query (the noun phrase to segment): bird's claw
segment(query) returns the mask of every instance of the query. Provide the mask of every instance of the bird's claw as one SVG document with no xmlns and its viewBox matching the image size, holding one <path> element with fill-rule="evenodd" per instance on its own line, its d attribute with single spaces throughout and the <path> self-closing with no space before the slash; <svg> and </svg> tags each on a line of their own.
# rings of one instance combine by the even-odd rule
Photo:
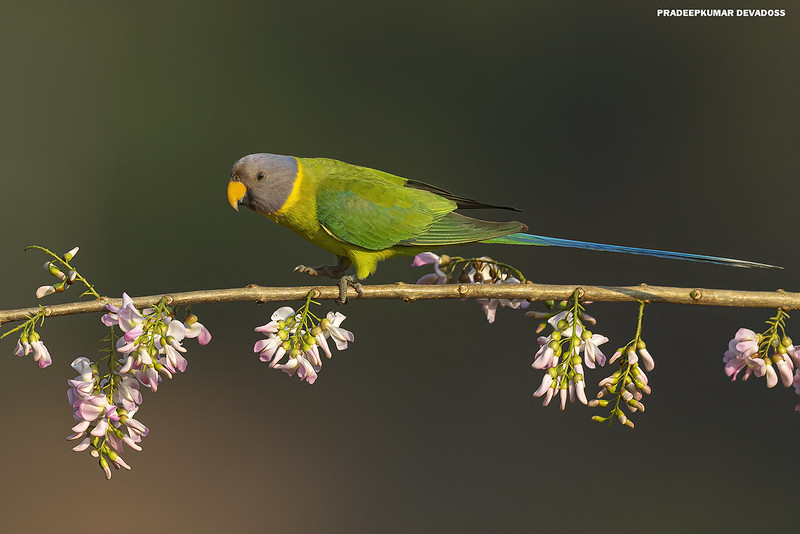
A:
<svg viewBox="0 0 800 534">
<path fill-rule="evenodd" d="M 294 271 L 313 276 L 317 277 L 321 276 L 317 269 L 312 268 L 301 264 L 295 267 Z"/>
<path fill-rule="evenodd" d="M 328 265 L 312 268 L 301 264 L 295 267 L 295 271 L 317 277 L 321 277 L 340 278 L 343 274 L 347 267 L 340 264 L 333 266 Z"/>
<path fill-rule="evenodd" d="M 336 301 L 338 304 L 342 305 L 346 304 L 348 300 L 347 295 L 347 291 L 348 287 L 352 287 L 357 293 L 359 297 L 363 297 L 363 288 L 361 284 L 355 276 L 342 276 L 338 282 L 339 292 L 339 296 Z"/>
</svg>

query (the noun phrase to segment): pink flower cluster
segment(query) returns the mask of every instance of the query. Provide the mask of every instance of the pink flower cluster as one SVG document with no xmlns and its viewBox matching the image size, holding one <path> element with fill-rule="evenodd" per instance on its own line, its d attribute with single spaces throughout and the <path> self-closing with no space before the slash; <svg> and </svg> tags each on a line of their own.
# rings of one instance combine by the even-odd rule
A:
<svg viewBox="0 0 800 534">
<path fill-rule="evenodd" d="M 162 374 L 169 377 L 186 369 L 187 362 L 183 355 L 186 351 L 181 342 L 187 338 L 197 338 L 202 346 L 211 341 L 211 333 L 191 314 L 183 322 L 172 317 L 165 305 L 139 311 L 128 294 L 123 294 L 123 306 L 119 307 L 109 304 L 105 306 L 108 311 L 101 319 L 102 323 L 111 328 L 118 327 L 122 334 L 116 341 L 114 349 L 108 355 L 108 373 L 100 376 L 98 366 L 84 357 L 77 358 L 71 365 L 80 374 L 69 382 L 68 399 L 73 408 L 73 417 L 79 422 L 72 428 L 73 434 L 67 438 L 71 440 L 83 439 L 73 450 L 77 452 L 89 450 L 91 455 L 97 458 L 108 479 L 112 476 L 110 467 L 131 469 L 122 458 L 125 444 L 137 451 L 141 450 L 139 443 L 149 433 L 148 428 L 134 417 L 142 401 L 140 384 L 156 391 Z"/>
<path fill-rule="evenodd" d="M 780 380 L 785 387 L 791 387 L 797 379 L 792 373 L 796 365 L 800 367 L 800 346 L 792 346 L 790 338 L 774 339 L 771 346 L 776 350 L 771 357 L 761 353 L 764 337 L 747 328 L 740 328 L 729 342 L 728 350 L 724 353 L 723 360 L 725 372 L 734 381 L 743 369 L 742 381 L 746 380 L 752 375 L 759 377 L 766 377 L 767 388 L 773 388 Z"/>
<path fill-rule="evenodd" d="M 80 374 L 68 382 L 70 388 L 67 393 L 68 399 L 73 408 L 73 417 L 80 422 L 71 428 L 74 433 L 66 439 L 73 440 L 84 439 L 72 449 L 78 453 L 89 449 L 92 456 L 98 458 L 107 478 L 112 478 L 109 463 L 117 469 L 122 468 L 130 470 L 130 466 L 120 456 L 124 451 L 124 443 L 138 451 L 142 451 L 138 443 L 150 432 L 146 426 L 134 418 L 142 399 L 138 382 L 130 376 L 123 376 L 114 371 L 102 379 L 98 376 L 96 369 L 86 357 L 79 357 L 72 362 L 72 367 Z M 110 396 L 103 392 L 110 391 Z"/>
<path fill-rule="evenodd" d="M 532 368 L 547 370 L 539 387 L 534 393 L 535 398 L 544 396 L 543 406 L 547 406 L 555 396 L 559 396 L 561 410 L 565 409 L 568 397 L 571 403 L 576 399 L 583 404 L 588 403 L 585 391 L 585 381 L 583 365 L 590 369 L 604 365 L 607 359 L 599 347 L 608 341 L 608 337 L 593 333 L 585 329 L 578 318 L 575 318 L 571 310 L 564 310 L 547 319 L 554 331 L 548 336 L 538 337 L 539 349 L 534 357 Z"/>
<path fill-rule="evenodd" d="M 260 361 L 269 362 L 270 367 L 282 370 L 292 377 L 296 373 L 301 380 L 311 384 L 315 382 L 322 365 L 320 350 L 330 359 L 332 355 L 327 339 L 332 339 L 338 351 L 345 350 L 354 339 L 352 332 L 340 327 L 346 316 L 338 312 L 330 312 L 317 324 L 303 325 L 303 313 L 296 313 L 293 308 L 286 306 L 278 309 L 272 314 L 270 323 L 255 328 L 255 331 L 265 334 L 268 338 L 257 341 L 254 346 L 254 352 L 260 353 Z M 287 354 L 289 359 L 282 361 Z"/>
<path fill-rule="evenodd" d="M 767 387 L 771 388 L 777 385 L 779 380 L 784 387 L 793 387 L 796 394 L 800 396 L 800 345 L 793 345 L 791 339 L 787 336 L 780 337 L 772 334 L 772 340 L 765 340 L 765 335 L 769 335 L 769 331 L 765 334 L 759 334 L 747 328 L 740 328 L 729 342 L 728 350 L 723 354 L 724 372 L 734 381 L 743 369 L 742 379 L 743 381 L 754 375 L 759 378 L 765 377 Z M 796 405 L 795 410 L 800 412 L 800 405 Z"/>
<path fill-rule="evenodd" d="M 187 361 L 182 355 L 186 350 L 181 343 L 185 338 L 197 338 L 201 345 L 209 344 L 212 334 L 193 316 L 189 315 L 184 323 L 168 315 L 151 308 L 140 311 L 133 305 L 133 301 L 127 294 L 123 294 L 123 307 L 119 308 L 110 304 L 105 306 L 110 312 L 102 316 L 101 321 L 107 326 L 118 326 L 124 335 L 116 342 L 116 350 L 124 359 L 120 374 L 130 373 L 143 384 L 156 391 L 160 380 L 159 372 L 171 378 L 174 373 L 186 371 Z"/>
<path fill-rule="evenodd" d="M 458 283 L 481 284 L 520 284 L 520 280 L 499 268 L 490 257 L 482 257 L 471 261 L 458 278 Z M 411 266 L 433 265 L 434 272 L 424 275 L 417 280 L 416 284 L 448 284 L 451 280 L 440 268 L 450 260 L 447 256 L 439 256 L 430 252 L 424 252 L 415 256 Z M 489 299 L 481 298 L 475 300 L 481 305 L 489 323 L 494 323 L 496 315 L 498 307 L 508 307 L 512 309 L 526 309 L 529 305 L 529 301 L 518 299 Z"/>
<path fill-rule="evenodd" d="M 32 353 L 35 363 L 36 361 L 41 369 L 47 367 L 52 364 L 52 359 L 47 348 L 41 340 L 39 336 L 35 331 L 31 331 L 28 335 L 23 334 L 17 342 L 14 353 L 18 357 L 26 356 Z"/>
</svg>

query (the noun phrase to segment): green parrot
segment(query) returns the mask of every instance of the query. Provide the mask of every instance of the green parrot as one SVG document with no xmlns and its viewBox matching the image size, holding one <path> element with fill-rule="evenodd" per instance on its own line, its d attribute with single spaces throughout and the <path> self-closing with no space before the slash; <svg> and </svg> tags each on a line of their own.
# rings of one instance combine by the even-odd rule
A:
<svg viewBox="0 0 800 534">
<path fill-rule="evenodd" d="M 435 186 L 372 169 L 325 158 L 306 158 L 260 153 L 244 156 L 233 165 L 227 192 L 228 203 L 236 210 L 242 205 L 293 231 L 305 239 L 335 254 L 338 260 L 337 265 L 314 268 L 298 265 L 296 270 L 312 275 L 339 278 L 342 301 L 348 284 L 360 292 L 360 281 L 376 271 L 378 262 L 399 255 L 414 255 L 440 246 L 473 243 L 488 243 L 555 246 L 627 253 L 712 263 L 731 266 L 771 268 L 776 266 L 742 260 L 577 241 L 526 234 L 527 226 L 518 221 L 499 222 L 482 220 L 455 213 L 457 209 L 492 208 L 519 211 L 514 208 L 486 204 L 458 196 Z M 355 270 L 355 277 L 343 275 L 351 264 Z"/>
</svg>

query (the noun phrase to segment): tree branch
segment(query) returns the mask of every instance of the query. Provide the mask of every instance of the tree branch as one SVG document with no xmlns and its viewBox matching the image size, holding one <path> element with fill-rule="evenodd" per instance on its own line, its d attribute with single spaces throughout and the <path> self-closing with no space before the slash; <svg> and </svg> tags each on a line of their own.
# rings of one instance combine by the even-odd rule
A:
<svg viewBox="0 0 800 534">
<path fill-rule="evenodd" d="M 474 284 L 417 285 L 399 282 L 391 285 L 363 286 L 363 299 L 402 299 L 408 302 L 417 300 L 494 298 L 535 300 L 568 300 L 576 288 L 582 289 L 582 300 L 600 302 L 663 302 L 676 304 L 737 307 L 800 309 L 800 293 L 777 291 L 745 291 L 720 289 L 682 288 L 645 285 L 627 286 L 554 285 L 529 283 L 512 285 Z M 213 302 L 253 301 L 258 303 L 299 300 L 314 291 L 314 299 L 331 300 L 340 296 L 337 286 L 264 287 L 251 285 L 243 288 L 204 290 L 137 297 L 132 299 L 138 308 L 154 306 L 165 297 L 168 305 L 183 305 Z M 121 307 L 121 299 L 102 297 L 93 301 L 75 302 L 42 307 L 46 316 L 55 316 L 97 312 L 103 311 L 107 302 Z M 23 320 L 41 310 L 40 306 L 22 309 L 0 310 L 0 324 Z M 350 287 L 347 298 L 358 299 L 357 293 Z"/>
</svg>

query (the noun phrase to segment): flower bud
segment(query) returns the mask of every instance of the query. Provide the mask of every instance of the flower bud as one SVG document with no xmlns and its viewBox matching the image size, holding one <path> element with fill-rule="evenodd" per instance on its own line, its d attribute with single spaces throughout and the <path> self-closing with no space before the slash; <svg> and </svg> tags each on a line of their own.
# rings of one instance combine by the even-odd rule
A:
<svg viewBox="0 0 800 534">
<path fill-rule="evenodd" d="M 525 316 L 528 317 L 536 319 L 543 319 L 547 318 L 551 315 L 549 314 L 544 312 L 534 311 L 529 311 L 525 313 Z"/>
<path fill-rule="evenodd" d="M 48 273 L 62 280 L 66 280 L 66 275 L 53 264 L 53 262 L 46 262 L 43 267 Z"/>
<path fill-rule="evenodd" d="M 41 286 L 37 289 L 36 294 L 37 298 L 42 298 L 47 295 L 54 293 L 55 293 L 55 289 L 53 285 L 49 285 L 47 286 Z"/>
<path fill-rule="evenodd" d="M 62 259 L 66 262 L 68 262 L 72 260 L 79 251 L 79 247 L 74 247 L 74 248 L 67 252 L 62 256 Z"/>
<path fill-rule="evenodd" d="M 616 415 L 621 424 L 626 424 L 628 420 L 627 418 L 621 410 L 617 409 L 616 411 Z"/>
<path fill-rule="evenodd" d="M 596 415 L 591 417 L 591 420 L 597 422 L 604 422 L 608 419 L 606 417 L 598 416 L 600 415 Z"/>
<path fill-rule="evenodd" d="M 161 364 L 157 362 L 156 361 L 153 365 L 153 366 L 157 372 L 164 374 L 166 376 L 171 379 L 172 377 L 172 373 L 165 367 Z"/>
</svg>

